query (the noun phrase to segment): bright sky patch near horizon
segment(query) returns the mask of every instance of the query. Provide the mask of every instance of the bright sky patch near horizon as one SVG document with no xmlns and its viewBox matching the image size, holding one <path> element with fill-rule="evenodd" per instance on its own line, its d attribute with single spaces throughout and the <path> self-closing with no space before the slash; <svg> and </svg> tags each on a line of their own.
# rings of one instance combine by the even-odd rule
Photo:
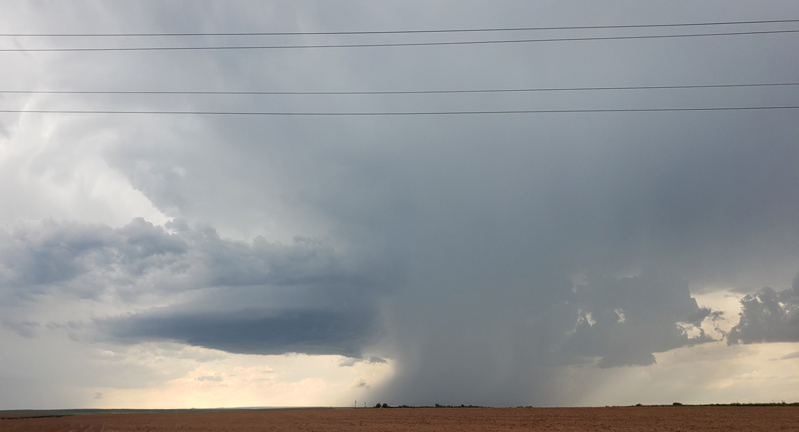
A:
<svg viewBox="0 0 799 432">
<path fill-rule="evenodd" d="M 0 348 L 0 409 L 309 406 L 470 404 L 496 406 L 550 406 L 799 401 L 799 55 L 799 23 L 770 21 L 799 19 L 799 4 L 789 1 L 634 2 L 630 1 L 383 1 L 257 1 L 1 2 L 0 35 Z M 570 39 L 545 42 L 287 49 L 127 51 L 137 47 L 179 47 L 424 44 L 523 39 Z M 698 27 L 588 28 L 483 33 L 315 34 L 357 31 L 581 27 L 741 22 Z M 491 112 L 495 114 L 298 116 L 171 114 L 121 114 L 117 112 L 422 113 Z M 407 93 L 458 90 L 585 88 L 609 89 L 467 93 Z M 201 33 L 197 36 L 20 36 L 24 34 L 123 34 Z M 734 35 L 587 40 L 575 39 L 699 34 L 742 33 Z M 305 35 L 215 36 L 210 33 L 287 32 Z M 369 94 L 193 94 L 189 92 L 360 93 Z M 65 48 L 102 48 L 110 51 L 35 51 Z M 702 88 L 621 89 L 621 87 L 706 86 Z"/>
</svg>

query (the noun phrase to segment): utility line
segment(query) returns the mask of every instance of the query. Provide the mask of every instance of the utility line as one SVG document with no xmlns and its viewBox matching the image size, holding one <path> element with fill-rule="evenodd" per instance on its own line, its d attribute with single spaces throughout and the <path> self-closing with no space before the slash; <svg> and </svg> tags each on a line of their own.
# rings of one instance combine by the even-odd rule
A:
<svg viewBox="0 0 799 432">
<path fill-rule="evenodd" d="M 294 36 L 317 35 L 367 35 L 390 34 L 420 34 L 453 33 L 502 32 L 529 31 L 576 30 L 611 29 L 642 28 L 694 27 L 703 26 L 736 25 L 761 24 L 792 23 L 799 22 L 799 19 L 784 19 L 778 20 L 725 21 L 721 22 L 679 23 L 653 24 L 619 25 L 571 26 L 541 27 L 478 28 L 462 29 L 407 30 L 375 31 L 339 31 L 317 32 L 224 32 L 220 33 L 206 32 L 166 33 L 0 33 L 0 37 L 154 37 L 217 36 Z"/>
<path fill-rule="evenodd" d="M 0 113 L 62 114 L 126 114 L 149 115 L 204 115 L 227 116 L 310 116 L 317 117 L 370 116 L 395 116 L 476 115 L 524 114 L 577 113 L 618 113 L 641 112 L 675 112 L 720 111 L 770 110 L 799 109 L 799 105 L 792 106 L 760 106 L 738 107 L 674 108 L 613 109 L 574 109 L 552 110 L 509 110 L 487 111 L 459 111 L 405 112 L 297 112 L 263 111 L 232 112 L 216 111 L 124 111 L 102 110 L 0 110 Z"/>
<path fill-rule="evenodd" d="M 122 47 L 62 48 L 1 48 L 0 52 L 90 52 L 113 51 L 186 51 L 209 50 L 256 50 L 279 49 L 307 49 L 340 48 L 396 47 L 474 45 L 547 42 L 563 42 L 586 41 L 615 40 L 656 39 L 725 36 L 778 34 L 799 33 L 799 29 L 788 30 L 751 31 L 690 34 L 647 35 L 627 36 L 583 37 L 550 38 L 532 39 L 497 40 L 465 41 L 421 42 L 347 44 L 292 45 L 261 45 L 239 46 L 209 46 L 177 47 L 173 46 L 159 47 L 152 46 L 144 47 Z"/>
<path fill-rule="evenodd" d="M 82 90 L 71 91 L 67 90 L 0 90 L 0 94 L 95 94 L 124 95 L 133 94 L 152 95 L 156 94 L 173 95 L 388 95 L 411 94 L 446 94 L 538 92 L 577 91 L 637 90 L 675 89 L 728 88 L 768 87 L 787 86 L 799 86 L 799 82 L 783 83 L 728 84 L 704 85 L 638 86 L 606 87 L 562 87 L 540 88 L 490 89 L 458 90 L 435 90 L 381 91 L 322 91 L 318 92 L 304 91 L 104 91 Z"/>
</svg>

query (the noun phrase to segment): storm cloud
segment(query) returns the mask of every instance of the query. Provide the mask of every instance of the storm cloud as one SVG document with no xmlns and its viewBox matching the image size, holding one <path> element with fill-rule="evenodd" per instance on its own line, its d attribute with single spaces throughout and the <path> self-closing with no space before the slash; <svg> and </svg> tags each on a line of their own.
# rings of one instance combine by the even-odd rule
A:
<svg viewBox="0 0 799 432">
<path fill-rule="evenodd" d="M 335 354 L 358 357 L 363 347 L 374 343 L 381 330 L 372 300 L 387 288 L 378 284 L 379 279 L 367 270 L 357 273 L 331 248 L 311 239 L 297 238 L 292 245 L 273 244 L 259 237 L 249 243 L 222 239 L 210 228 L 195 229 L 180 221 L 158 227 L 138 218 L 127 225 L 115 229 L 107 226 L 48 221 L 20 224 L 0 234 L 5 240 L 0 259 L 5 278 L 0 286 L 19 302 L 39 296 L 55 295 L 64 298 L 76 297 L 96 300 L 111 297 L 142 308 L 141 298 L 154 295 L 163 298 L 199 290 L 199 298 L 172 308 L 157 308 L 140 313 L 98 318 L 92 323 L 101 338 L 110 337 L 126 343 L 154 340 L 169 340 L 236 353 L 265 354 L 303 353 L 308 354 Z M 40 326 L 38 322 L 6 322 L 6 327 L 25 337 L 33 337 Z"/>
<path fill-rule="evenodd" d="M 166 340 L 221 350 L 233 353 L 266 355 L 273 354 L 300 353 L 314 355 L 339 355 L 353 357 L 360 356 L 364 348 L 372 346 L 377 340 L 380 328 L 370 311 L 343 311 L 339 312 L 306 310 L 243 310 L 207 313 L 160 310 L 128 317 L 99 320 L 95 323 L 112 337 L 120 341 L 136 342 L 158 340 Z"/>
<path fill-rule="evenodd" d="M 799 342 L 799 275 L 794 280 L 791 288 L 779 291 L 769 287 L 762 288 L 755 293 L 745 296 L 741 301 L 742 307 L 739 323 L 733 328 L 728 336 L 728 344 L 741 344 L 772 342 Z"/>
<path fill-rule="evenodd" d="M 723 332 L 710 332 L 708 324 L 728 315 L 697 300 L 697 293 L 750 286 L 781 286 L 799 267 L 799 127 L 795 110 L 334 117 L 67 115 L 0 115 L 0 223 L 0 309 L 6 334 L 29 341 L 49 331 L 88 346 L 171 342 L 242 354 L 341 354 L 340 370 L 391 365 L 394 379 L 380 384 L 370 379 L 351 384 L 390 404 L 570 405 L 590 390 L 590 380 L 565 389 L 563 367 L 585 367 L 597 375 L 625 367 L 654 367 L 661 352 L 722 341 Z M 8 88 L 266 91 L 376 91 L 684 85 L 799 82 L 794 34 L 775 35 L 432 47 L 244 51 L 31 53 L 10 58 L 0 77 Z M 509 27 L 734 21 L 799 15 L 795 2 L 671 2 L 649 5 L 509 1 L 487 7 L 485 2 L 269 3 L 242 1 L 234 5 L 142 2 L 12 7 L 1 21 L 13 32 L 134 32 L 317 31 Z M 1 103 L 38 109 L 353 112 L 692 108 L 795 105 L 799 88 L 787 87 L 402 95 L 203 96 L 175 95 L 4 95 Z M 799 285 L 788 289 L 764 289 L 743 298 L 740 322 L 729 332 L 728 344 L 798 341 Z M 301 43 L 358 43 L 365 35 L 307 36 Z M 12 43 L 46 47 L 66 41 L 20 39 Z M 209 45 L 246 42 L 208 37 Z M 398 42 L 398 35 L 382 35 L 380 41 Z M 442 34 L 435 40 L 454 41 L 457 35 Z M 286 36 L 267 43 L 299 42 Z"/>
<path fill-rule="evenodd" d="M 687 283 L 660 275 L 644 275 L 616 280 L 602 280 L 578 287 L 578 301 L 581 307 L 574 333 L 567 341 L 565 351 L 586 356 L 600 356 L 598 367 L 607 367 L 635 365 L 649 365 L 655 363 L 653 353 L 666 351 L 687 345 L 713 341 L 699 326 L 711 312 L 708 308 L 700 308 L 692 297 Z M 687 331 L 690 327 L 696 329 L 697 336 L 688 336 Z"/>
<path fill-rule="evenodd" d="M 272 286 L 290 286 L 345 285 L 349 288 L 360 287 L 368 283 L 369 275 L 355 274 L 334 250 L 313 239 L 295 237 L 290 245 L 271 243 L 258 236 L 251 243 L 221 239 L 212 227 L 191 228 L 185 221 L 172 221 L 161 227 L 138 218 L 120 228 L 49 220 L 17 224 L 8 230 L 1 231 L 0 264 L 2 271 L 2 286 L 20 295 L 44 292 L 49 289 L 84 296 L 97 296 L 115 291 L 133 296 L 144 294 L 144 290 L 178 291 L 211 287 Z M 157 278 L 145 288 L 138 284 L 151 276 Z"/>
</svg>

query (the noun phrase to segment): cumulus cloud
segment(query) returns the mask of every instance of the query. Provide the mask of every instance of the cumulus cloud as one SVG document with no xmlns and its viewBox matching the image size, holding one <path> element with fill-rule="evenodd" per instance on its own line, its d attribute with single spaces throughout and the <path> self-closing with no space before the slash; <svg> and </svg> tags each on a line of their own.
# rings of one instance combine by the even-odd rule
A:
<svg viewBox="0 0 799 432">
<path fill-rule="evenodd" d="M 741 301 L 742 309 L 739 322 L 728 334 L 728 344 L 744 344 L 768 342 L 799 342 L 799 275 L 793 281 L 792 287 L 781 291 L 777 291 L 769 287 L 765 287 L 752 294 L 746 295 Z"/>
<path fill-rule="evenodd" d="M 653 353 L 666 351 L 683 346 L 713 341 L 700 327 L 702 321 L 712 314 L 711 309 L 699 307 L 691 296 L 688 284 L 676 278 L 657 274 L 645 273 L 639 276 L 619 279 L 601 278 L 576 288 L 576 302 L 580 307 L 574 332 L 566 342 L 564 350 L 565 354 L 575 354 L 585 357 L 595 356 L 600 358 L 598 367 L 643 366 L 656 363 Z M 692 337 L 686 332 L 691 328 L 698 333 Z"/>
</svg>

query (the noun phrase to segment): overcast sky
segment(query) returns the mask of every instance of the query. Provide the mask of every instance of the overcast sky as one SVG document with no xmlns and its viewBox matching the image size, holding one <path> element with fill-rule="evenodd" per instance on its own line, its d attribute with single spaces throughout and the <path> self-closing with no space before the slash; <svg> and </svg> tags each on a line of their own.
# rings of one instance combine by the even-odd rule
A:
<svg viewBox="0 0 799 432">
<path fill-rule="evenodd" d="M 799 109 L 769 110 L 385 116 L 239 116 L 1 113 L 0 125 L 0 409 L 90 407 L 344 406 L 358 404 L 594 405 L 799 400 Z M 799 83 L 798 33 L 706 37 L 431 46 L 203 51 L 0 52 L 0 90 L 345 92 Z M 379 1 L 152 1 L 0 1 L 0 33 L 150 33 L 315 32 L 625 25 L 799 19 L 799 4 L 793 1 Z M 398 95 L 128 95 L 0 94 L 1 110 L 365 112 L 557 110 L 797 106 L 799 86 L 780 87 Z M 759 25 L 452 34 L 155 37 L 117 38 L 1 36 L 0 49 L 86 47 L 353 44 L 799 30 L 797 23 Z"/>
</svg>

